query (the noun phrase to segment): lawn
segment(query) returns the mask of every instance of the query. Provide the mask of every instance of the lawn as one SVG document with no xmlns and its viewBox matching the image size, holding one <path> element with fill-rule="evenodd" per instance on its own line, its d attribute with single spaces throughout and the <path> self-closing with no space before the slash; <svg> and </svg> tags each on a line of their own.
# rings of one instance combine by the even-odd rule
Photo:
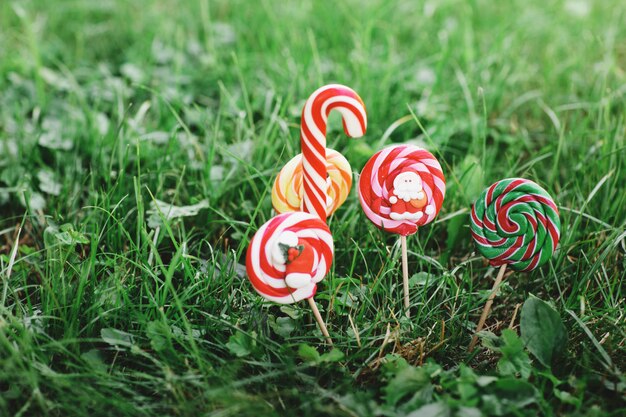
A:
<svg viewBox="0 0 626 417">
<path fill-rule="evenodd" d="M 626 416 L 626 189 L 626 3 L 616 0 L 410 1 L 78 0 L 2 0 L 0 8 L 0 416 L 324 416 Z M 272 216 L 271 185 L 280 168 L 299 151 L 300 114 L 305 100 L 318 86 L 339 82 L 357 90 L 368 109 L 368 131 L 360 140 L 345 137 L 338 114 L 330 117 L 328 144 L 349 159 L 356 180 L 367 159 L 384 146 L 406 142 L 423 146 L 438 157 L 447 180 L 447 195 L 437 220 L 408 238 L 412 318 L 403 315 L 399 238 L 376 229 L 362 213 L 355 188 L 329 222 L 335 244 L 334 264 L 315 297 L 335 345 L 327 346 L 305 302 L 283 306 L 266 302 L 253 291 L 245 272 L 245 251 L 254 232 Z M 505 177 L 528 177 L 543 186 L 557 201 L 562 228 L 559 250 L 548 264 L 530 273 L 509 273 L 499 291 L 477 350 L 466 351 L 497 271 L 476 251 L 469 232 L 469 206 L 486 186 Z M 542 327 L 543 355 L 522 335 L 524 328 Z"/>
</svg>

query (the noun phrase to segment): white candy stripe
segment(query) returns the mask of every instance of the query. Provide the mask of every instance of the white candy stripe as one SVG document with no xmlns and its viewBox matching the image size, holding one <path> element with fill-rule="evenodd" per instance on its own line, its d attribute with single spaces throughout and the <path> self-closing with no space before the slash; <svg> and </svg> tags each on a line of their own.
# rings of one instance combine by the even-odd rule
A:
<svg viewBox="0 0 626 417">
<path fill-rule="evenodd" d="M 313 145 L 313 143 L 311 139 L 306 135 L 305 134 L 303 129 L 301 132 L 302 138 L 304 142 L 306 147 L 309 148 L 315 157 L 316 160 L 324 160 L 326 159 L 326 155 L 321 155 L 318 151 Z M 318 141 L 317 139 L 313 138 L 313 141 Z"/>
</svg>

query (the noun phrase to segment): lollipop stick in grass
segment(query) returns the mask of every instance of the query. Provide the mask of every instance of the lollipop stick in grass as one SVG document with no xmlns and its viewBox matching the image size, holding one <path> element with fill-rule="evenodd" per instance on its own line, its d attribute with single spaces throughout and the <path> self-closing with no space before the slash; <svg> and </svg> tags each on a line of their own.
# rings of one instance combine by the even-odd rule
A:
<svg viewBox="0 0 626 417">
<path fill-rule="evenodd" d="M 478 340 L 478 334 L 483 328 L 490 311 L 498 289 L 504 277 L 506 270 L 506 264 L 500 267 L 498 274 L 491 291 L 476 328 L 476 330 L 468 349 L 470 353 L 474 348 Z"/>
<path fill-rule="evenodd" d="M 552 198 L 542 187 L 532 181 L 520 178 L 509 178 L 497 182 L 483 191 L 473 206 L 471 212 L 471 232 L 477 248 L 489 261 L 492 266 L 501 266 L 499 273 L 477 327 L 476 334 L 482 329 L 487 318 L 497 290 L 503 279 L 506 266 L 521 272 L 530 271 L 546 263 L 553 255 L 558 245 L 560 234 L 560 221 L 557 207 Z M 467 350 L 472 351 L 478 341 L 475 334 Z"/>
<path fill-rule="evenodd" d="M 410 305 L 409 286 L 408 267 L 408 257 L 407 240 L 406 236 L 400 236 L 401 246 L 402 266 L 403 282 L 404 306 L 408 316 L 410 315 L 409 311 Z"/>
<path fill-rule="evenodd" d="M 424 149 L 411 145 L 397 145 L 383 149 L 370 158 L 363 169 L 359 181 L 359 198 L 363 209 L 368 219 L 381 229 L 391 233 L 399 234 L 401 238 L 404 305 L 407 316 L 409 316 L 410 298 L 408 282 L 408 255 L 406 236 L 416 233 L 418 228 L 432 222 L 441 209 L 445 194 L 445 179 L 440 164 L 432 154 Z"/>
<path fill-rule="evenodd" d="M 332 347 L 333 343 L 324 321 L 315 302 L 314 301 L 313 297 L 309 297 L 307 300 L 317 322 L 319 326 L 322 333 L 326 339 L 326 342 Z"/>
</svg>

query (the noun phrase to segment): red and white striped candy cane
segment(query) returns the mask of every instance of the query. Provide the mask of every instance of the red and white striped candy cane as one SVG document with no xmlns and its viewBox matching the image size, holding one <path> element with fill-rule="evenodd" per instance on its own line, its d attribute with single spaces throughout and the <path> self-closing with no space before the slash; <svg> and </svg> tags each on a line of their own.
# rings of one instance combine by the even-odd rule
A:
<svg viewBox="0 0 626 417">
<path fill-rule="evenodd" d="M 301 123 L 301 145 L 303 156 L 303 185 L 304 189 L 303 200 L 303 211 L 316 215 L 325 222 L 327 218 L 327 190 L 326 143 L 327 117 L 334 108 L 342 114 L 344 131 L 350 137 L 358 138 L 366 134 L 367 120 L 365 105 L 357 93 L 350 88 L 339 84 L 333 84 L 319 88 L 308 99 L 303 109 Z"/>
</svg>

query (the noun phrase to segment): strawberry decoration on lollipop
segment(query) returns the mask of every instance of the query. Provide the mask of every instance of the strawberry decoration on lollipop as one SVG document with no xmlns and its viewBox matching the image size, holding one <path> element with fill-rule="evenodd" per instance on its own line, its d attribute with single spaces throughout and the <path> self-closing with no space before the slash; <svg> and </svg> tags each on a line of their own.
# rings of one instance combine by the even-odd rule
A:
<svg viewBox="0 0 626 417">
<path fill-rule="evenodd" d="M 297 237 L 296 233 L 289 231 L 285 231 L 280 236 L 272 254 L 274 262 L 285 265 L 285 281 L 288 287 L 295 288 L 300 288 L 311 282 L 311 274 L 314 264 L 314 248 L 305 239 Z"/>
</svg>

